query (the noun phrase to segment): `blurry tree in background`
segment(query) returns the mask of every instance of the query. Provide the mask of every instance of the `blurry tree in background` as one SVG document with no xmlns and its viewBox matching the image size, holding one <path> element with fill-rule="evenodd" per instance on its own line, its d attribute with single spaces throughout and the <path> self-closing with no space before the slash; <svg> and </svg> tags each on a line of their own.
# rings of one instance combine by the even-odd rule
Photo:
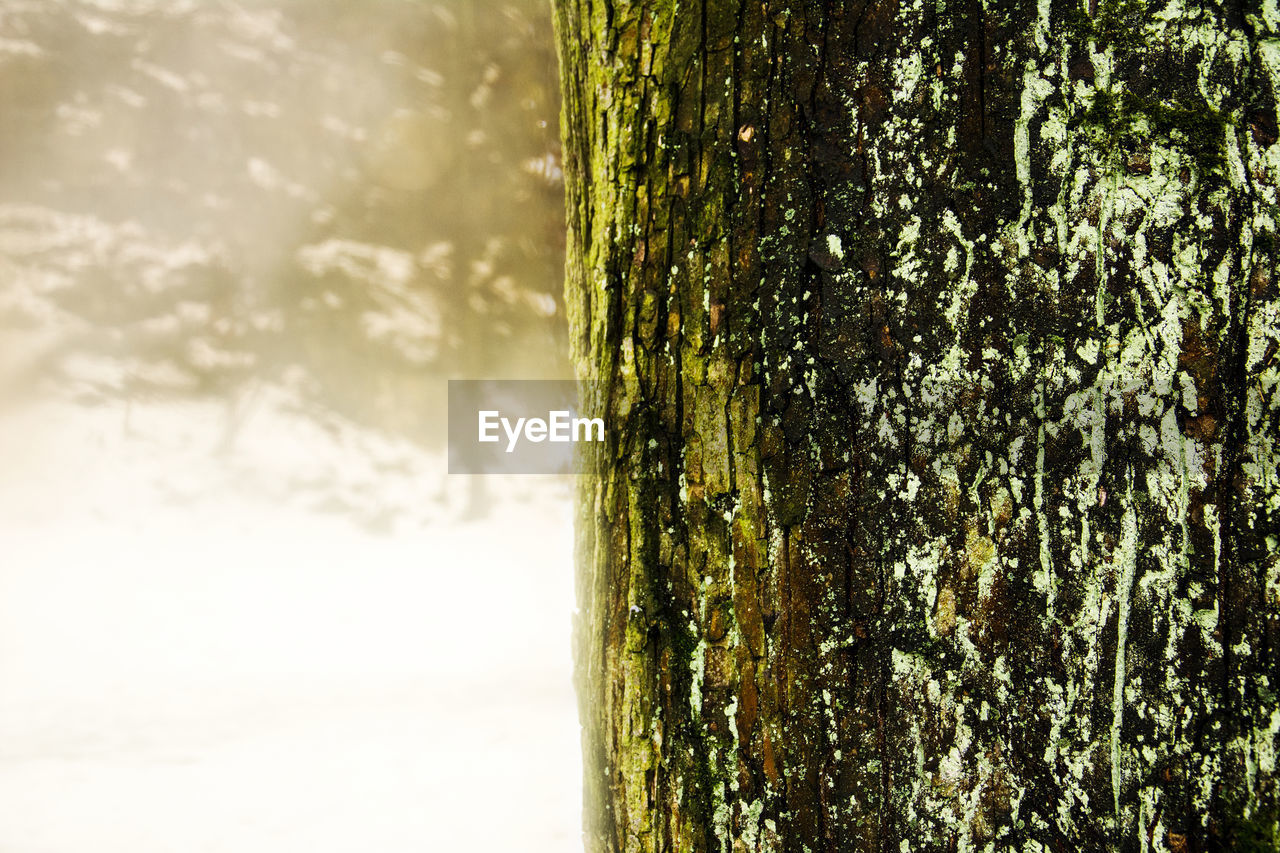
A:
<svg viewBox="0 0 1280 853">
<path fill-rule="evenodd" d="M 564 376 L 561 283 L 563 239 L 554 54 L 548 12 L 541 0 L 182 2 L 102 0 L 63 3 L 14 1 L 0 12 L 0 334 L 0 393 L 6 403 L 42 387 L 69 388 L 85 403 L 216 396 L 228 399 L 226 440 L 231 441 L 258 388 L 282 386 L 306 409 L 427 443 L 439 439 L 445 376 Z"/>
<path fill-rule="evenodd" d="M 482 478 L 445 477 L 446 378 L 564 376 L 563 209 L 554 49 L 546 0 L 0 0 L 0 804 L 0 849 L 57 853 L 246 853 L 446 850 L 548 852 L 572 849 L 579 835 L 579 738 L 570 675 L 569 503 L 564 479 L 528 477 L 479 493 Z M 490 821 L 494 778 L 515 801 Z M 494 625 L 477 632 L 474 601 Z"/>
</svg>

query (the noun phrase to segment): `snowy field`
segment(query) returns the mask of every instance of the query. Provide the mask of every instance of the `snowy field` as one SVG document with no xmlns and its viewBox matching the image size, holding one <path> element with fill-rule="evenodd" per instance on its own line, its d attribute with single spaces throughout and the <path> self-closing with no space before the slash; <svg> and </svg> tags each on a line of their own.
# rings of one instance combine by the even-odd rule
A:
<svg viewBox="0 0 1280 853">
<path fill-rule="evenodd" d="M 370 432 L 291 413 L 287 394 L 261 389 L 229 450 L 220 451 L 227 411 L 216 403 L 87 404 L 41 399 L 0 410 L 0 799 L 0 851 L 7 853 L 321 853 L 451 851 L 568 851 L 579 849 L 579 744 L 570 676 L 571 536 L 567 485 L 534 477 L 490 484 L 491 513 L 475 518 L 469 480 L 444 476 L 441 459 Z"/>
</svg>

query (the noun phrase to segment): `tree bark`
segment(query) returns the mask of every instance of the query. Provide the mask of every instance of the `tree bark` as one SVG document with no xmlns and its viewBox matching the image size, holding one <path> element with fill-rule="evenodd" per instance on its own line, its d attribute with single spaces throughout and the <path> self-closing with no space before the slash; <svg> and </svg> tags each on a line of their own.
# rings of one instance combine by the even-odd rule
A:
<svg viewBox="0 0 1280 853">
<path fill-rule="evenodd" d="M 573 355 L 610 437 L 580 484 L 577 661 L 584 743 L 588 851 L 1011 851 L 1276 849 L 1280 626 L 1280 306 L 1276 243 L 1280 18 L 1273 5 L 1097 0 L 878 2 L 557 0 L 569 230 L 567 285 Z"/>
</svg>

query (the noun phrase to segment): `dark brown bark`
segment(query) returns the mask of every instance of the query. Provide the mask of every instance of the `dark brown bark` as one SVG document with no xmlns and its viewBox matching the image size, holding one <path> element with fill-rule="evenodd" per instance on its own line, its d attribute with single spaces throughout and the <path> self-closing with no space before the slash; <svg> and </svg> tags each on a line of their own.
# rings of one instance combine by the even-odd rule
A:
<svg viewBox="0 0 1280 853">
<path fill-rule="evenodd" d="M 1277 552 L 1280 307 L 1275 268 L 1277 15 L 1263 10 L 1133 3 L 878 3 L 558 0 L 570 238 L 567 290 L 575 358 L 611 431 L 580 496 L 577 659 L 586 762 L 587 846 L 590 851 L 1211 850 L 1276 836 L 1280 573 Z"/>
</svg>

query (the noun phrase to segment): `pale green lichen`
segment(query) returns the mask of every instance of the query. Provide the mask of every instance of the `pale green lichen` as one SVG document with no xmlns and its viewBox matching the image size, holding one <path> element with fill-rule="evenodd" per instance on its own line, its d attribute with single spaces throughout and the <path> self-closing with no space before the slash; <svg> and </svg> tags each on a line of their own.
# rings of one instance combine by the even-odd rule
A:
<svg viewBox="0 0 1280 853">
<path fill-rule="evenodd" d="M 1137 568 L 1137 553 L 1138 541 L 1136 511 L 1133 505 L 1133 495 L 1131 486 L 1126 498 L 1126 509 L 1121 522 L 1122 532 L 1118 550 L 1115 556 L 1118 576 L 1118 589 L 1117 640 L 1114 671 L 1112 708 L 1113 713 L 1110 742 L 1111 754 L 1111 774 L 1115 813 L 1119 815 L 1122 783 L 1121 748 L 1122 725 L 1125 703 L 1124 695 L 1126 666 L 1125 660 L 1131 592 Z"/>
</svg>

